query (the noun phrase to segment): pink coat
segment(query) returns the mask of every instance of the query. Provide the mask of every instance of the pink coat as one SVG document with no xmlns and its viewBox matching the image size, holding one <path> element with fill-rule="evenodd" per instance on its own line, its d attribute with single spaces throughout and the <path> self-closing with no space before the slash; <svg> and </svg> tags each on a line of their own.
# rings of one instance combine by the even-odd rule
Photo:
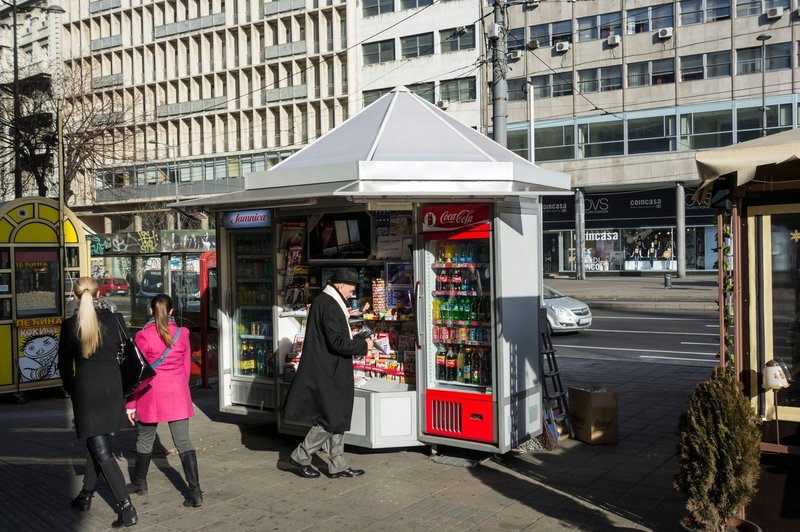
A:
<svg viewBox="0 0 800 532">
<path fill-rule="evenodd" d="M 189 388 L 189 382 L 191 371 L 191 352 L 188 329 L 182 328 L 179 337 L 166 357 L 156 368 L 156 376 L 130 396 L 127 405 L 128 409 L 136 409 L 137 420 L 146 423 L 166 422 L 190 418 L 195 414 Z M 155 324 L 149 324 L 136 334 L 135 341 L 147 360 L 152 363 L 162 356 L 167 346 L 159 335 Z M 176 324 L 170 323 L 171 337 L 175 335 L 177 328 Z"/>
</svg>

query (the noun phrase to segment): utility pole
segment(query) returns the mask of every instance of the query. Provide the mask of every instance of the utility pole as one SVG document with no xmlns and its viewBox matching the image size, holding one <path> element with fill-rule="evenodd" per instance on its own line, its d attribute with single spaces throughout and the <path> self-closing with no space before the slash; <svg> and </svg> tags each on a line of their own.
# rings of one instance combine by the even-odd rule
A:
<svg viewBox="0 0 800 532">
<path fill-rule="evenodd" d="M 492 88 L 492 98 L 493 102 L 492 113 L 493 139 L 503 147 L 507 146 L 507 61 L 507 49 L 505 11 L 506 5 L 504 0 L 494 0 L 494 21 L 489 30 L 489 37 L 492 50 L 492 65 L 493 69 Z"/>
</svg>

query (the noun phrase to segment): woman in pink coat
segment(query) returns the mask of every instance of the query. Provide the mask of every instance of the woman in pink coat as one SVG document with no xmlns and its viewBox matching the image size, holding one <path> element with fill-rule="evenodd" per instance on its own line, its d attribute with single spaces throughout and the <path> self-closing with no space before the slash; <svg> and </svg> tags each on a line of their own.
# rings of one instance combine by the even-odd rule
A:
<svg viewBox="0 0 800 532">
<path fill-rule="evenodd" d="M 199 484 L 196 453 L 189 437 L 189 419 L 194 413 L 189 387 L 191 364 L 191 353 L 188 329 L 177 327 L 172 316 L 172 300 L 168 294 L 159 294 L 152 299 L 150 308 L 153 317 L 135 337 L 135 341 L 145 357 L 157 371 L 155 377 L 131 395 L 126 405 L 128 417 L 132 424 L 138 420 L 135 471 L 133 481 L 128 487 L 131 492 L 143 495 L 147 493 L 146 475 L 150 464 L 158 423 L 168 422 L 173 441 L 179 452 L 188 488 L 183 505 L 187 507 L 198 507 L 202 505 L 203 499 Z"/>
</svg>

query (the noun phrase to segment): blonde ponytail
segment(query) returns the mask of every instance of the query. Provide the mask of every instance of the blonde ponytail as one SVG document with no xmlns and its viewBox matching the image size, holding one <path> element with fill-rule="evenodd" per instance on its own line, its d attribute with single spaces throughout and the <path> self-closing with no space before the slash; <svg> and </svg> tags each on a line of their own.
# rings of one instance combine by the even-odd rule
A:
<svg viewBox="0 0 800 532">
<path fill-rule="evenodd" d="M 96 351 L 100 343 L 101 337 L 101 333 L 99 324 L 95 310 L 94 301 L 97 296 L 98 287 L 96 281 L 90 277 L 80 277 L 74 285 L 73 293 L 79 298 L 79 303 L 77 315 L 78 333 L 80 341 L 81 356 L 86 359 L 90 358 Z"/>
</svg>

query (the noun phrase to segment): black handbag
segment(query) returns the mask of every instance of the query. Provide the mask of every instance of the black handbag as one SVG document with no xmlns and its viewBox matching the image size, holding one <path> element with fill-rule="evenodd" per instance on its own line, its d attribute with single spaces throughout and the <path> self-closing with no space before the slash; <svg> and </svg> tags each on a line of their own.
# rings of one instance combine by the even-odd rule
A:
<svg viewBox="0 0 800 532">
<path fill-rule="evenodd" d="M 117 357 L 119 364 L 121 375 L 123 394 L 127 396 L 135 392 L 141 384 L 151 379 L 155 376 L 156 372 L 143 355 L 133 339 L 129 337 L 121 324 L 117 321 L 120 334 L 120 343 L 118 349 Z"/>
</svg>

